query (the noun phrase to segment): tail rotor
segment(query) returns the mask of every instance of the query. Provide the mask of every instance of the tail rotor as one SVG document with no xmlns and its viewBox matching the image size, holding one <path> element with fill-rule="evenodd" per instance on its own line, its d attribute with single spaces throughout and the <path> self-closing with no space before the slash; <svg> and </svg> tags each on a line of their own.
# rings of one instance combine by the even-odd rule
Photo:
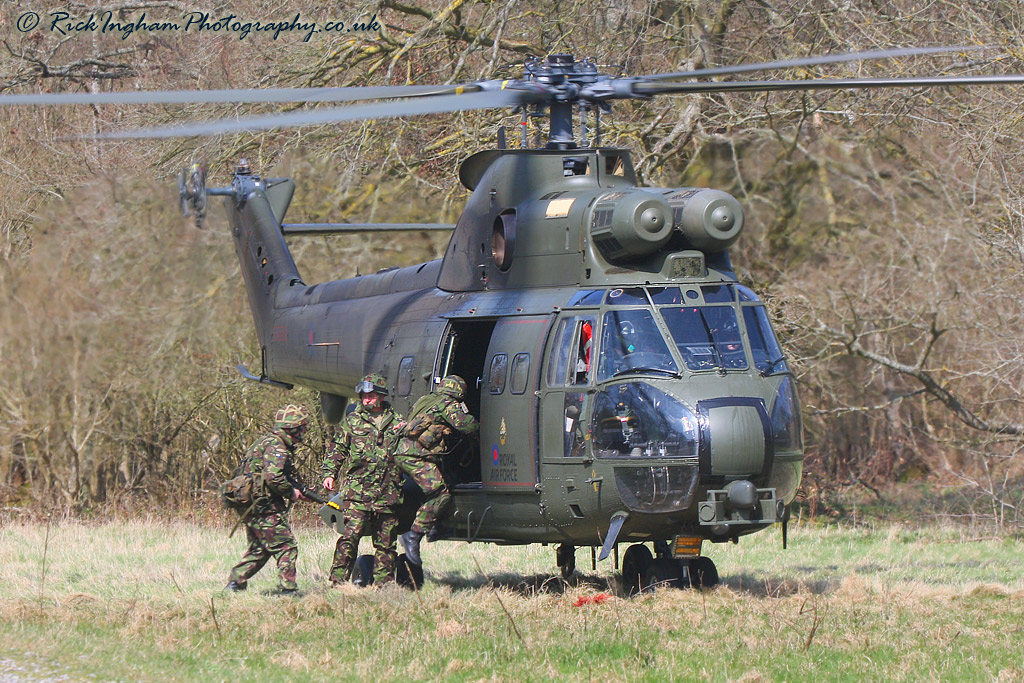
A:
<svg viewBox="0 0 1024 683">
<path fill-rule="evenodd" d="M 205 162 L 194 162 L 187 168 L 182 168 L 178 178 L 179 196 L 182 212 L 187 217 L 193 214 L 196 227 L 202 230 L 208 202 L 206 187 L 207 168 Z"/>
</svg>

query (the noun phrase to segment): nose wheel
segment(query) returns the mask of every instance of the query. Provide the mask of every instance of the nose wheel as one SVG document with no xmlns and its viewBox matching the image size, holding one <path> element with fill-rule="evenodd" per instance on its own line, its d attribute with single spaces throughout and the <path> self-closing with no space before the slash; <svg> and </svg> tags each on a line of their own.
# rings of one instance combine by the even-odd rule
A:
<svg viewBox="0 0 1024 683">
<path fill-rule="evenodd" d="M 719 583 L 719 576 L 714 562 L 708 557 L 700 556 L 689 561 L 688 573 L 689 583 L 693 588 L 709 588 L 713 587 Z"/>
<path fill-rule="evenodd" d="M 641 592 L 648 592 L 661 588 L 711 588 L 719 583 L 717 568 L 710 558 L 702 556 L 688 560 L 678 560 L 665 556 L 654 557 L 646 545 L 636 544 L 629 547 L 623 556 L 622 569 L 622 586 L 624 595 L 631 596 Z"/>
<path fill-rule="evenodd" d="M 637 594 L 646 588 L 645 577 L 649 576 L 649 569 L 654 560 L 651 551 L 645 546 L 638 543 L 629 547 L 623 555 L 622 568 L 622 584 L 624 595 L 631 596 Z"/>
</svg>

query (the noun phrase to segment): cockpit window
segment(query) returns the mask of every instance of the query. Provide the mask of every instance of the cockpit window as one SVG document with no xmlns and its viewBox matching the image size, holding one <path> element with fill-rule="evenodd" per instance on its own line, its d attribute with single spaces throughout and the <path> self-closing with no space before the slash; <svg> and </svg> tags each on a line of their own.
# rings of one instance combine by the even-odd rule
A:
<svg viewBox="0 0 1024 683">
<path fill-rule="evenodd" d="M 758 302 L 760 301 L 756 294 L 749 288 L 742 285 L 735 285 L 739 295 L 739 300 L 742 302 Z"/>
<path fill-rule="evenodd" d="M 567 386 L 587 384 L 593 375 L 591 361 L 592 341 L 596 320 L 596 316 L 566 316 L 559 323 L 548 365 L 547 378 L 548 386 Z"/>
<path fill-rule="evenodd" d="M 694 457 L 698 455 L 699 433 L 697 417 L 676 399 L 644 382 L 628 382 L 613 385 L 595 395 L 592 430 L 595 453 L 598 457 Z"/>
<path fill-rule="evenodd" d="M 733 293 L 731 285 L 706 285 L 701 287 L 702 292 L 706 303 L 727 303 L 733 301 Z"/>
<path fill-rule="evenodd" d="M 603 322 L 598 380 L 602 381 L 633 372 L 676 375 L 679 369 L 672 357 L 650 310 L 635 309 L 630 310 L 614 310 L 606 313 Z"/>
<path fill-rule="evenodd" d="M 743 308 L 744 320 L 746 325 L 755 367 L 763 373 L 788 372 L 788 368 L 783 358 L 781 349 L 773 333 L 764 306 L 748 306 Z"/>
<path fill-rule="evenodd" d="M 648 300 L 643 288 L 635 287 L 637 288 L 618 288 L 609 290 L 605 303 L 617 305 L 648 305 Z"/>
<path fill-rule="evenodd" d="M 649 292 L 655 305 L 677 305 L 682 303 L 682 297 L 680 288 L 676 287 L 650 287 Z"/>
<path fill-rule="evenodd" d="M 660 309 L 671 334 L 688 368 L 692 370 L 703 370 L 715 368 L 732 369 L 747 369 L 747 363 L 735 309 L 729 306 L 707 306 L 703 307 L 666 307 Z"/>
<path fill-rule="evenodd" d="M 605 290 L 580 290 L 571 297 L 567 304 L 568 307 L 588 305 L 600 305 Z"/>
</svg>

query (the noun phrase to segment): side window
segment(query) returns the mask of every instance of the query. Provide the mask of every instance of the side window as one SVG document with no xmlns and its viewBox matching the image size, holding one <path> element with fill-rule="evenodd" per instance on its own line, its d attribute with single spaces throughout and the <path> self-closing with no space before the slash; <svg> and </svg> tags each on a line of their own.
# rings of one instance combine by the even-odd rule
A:
<svg viewBox="0 0 1024 683">
<path fill-rule="evenodd" d="M 575 362 L 572 385 L 588 384 L 591 374 L 591 353 L 593 346 L 593 333 L 596 319 L 592 317 L 580 317 L 577 323 L 575 333 L 575 340 L 573 345 Z"/>
<path fill-rule="evenodd" d="M 596 321 L 595 316 L 569 316 L 560 321 L 549 356 L 549 364 L 547 372 L 547 382 L 549 386 L 576 386 L 589 383 L 591 376 L 591 354 L 593 346 L 593 337 Z"/>
<path fill-rule="evenodd" d="M 488 385 L 489 392 L 495 395 L 503 393 L 506 384 L 507 364 L 507 354 L 497 354 L 493 357 L 490 365 Z"/>
<path fill-rule="evenodd" d="M 574 318 L 568 317 L 560 320 L 552 345 L 548 360 L 547 385 L 552 386 L 561 386 L 565 384 L 565 379 L 570 347 L 571 336 L 574 329 Z"/>
<path fill-rule="evenodd" d="M 407 356 L 402 358 L 399 368 L 396 391 L 398 396 L 407 396 L 411 394 L 414 365 L 414 356 Z"/>
<path fill-rule="evenodd" d="M 525 393 L 529 382 L 530 364 L 530 357 L 528 353 L 519 353 L 514 356 L 511 367 L 511 385 L 510 390 L 512 394 L 521 394 Z"/>
</svg>

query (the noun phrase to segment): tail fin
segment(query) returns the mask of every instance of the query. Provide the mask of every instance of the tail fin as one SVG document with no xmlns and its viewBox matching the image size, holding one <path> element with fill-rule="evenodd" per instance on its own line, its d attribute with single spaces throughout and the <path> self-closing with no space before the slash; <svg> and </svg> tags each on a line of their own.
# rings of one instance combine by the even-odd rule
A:
<svg viewBox="0 0 1024 683">
<path fill-rule="evenodd" d="M 294 191 L 294 182 L 289 179 L 274 179 L 267 181 L 248 173 L 236 173 L 230 192 L 231 204 L 229 211 L 232 232 L 259 341 L 264 353 L 273 334 L 274 310 L 283 307 L 286 294 L 295 291 L 290 288 L 305 286 L 283 237 L 280 224 Z"/>
</svg>

